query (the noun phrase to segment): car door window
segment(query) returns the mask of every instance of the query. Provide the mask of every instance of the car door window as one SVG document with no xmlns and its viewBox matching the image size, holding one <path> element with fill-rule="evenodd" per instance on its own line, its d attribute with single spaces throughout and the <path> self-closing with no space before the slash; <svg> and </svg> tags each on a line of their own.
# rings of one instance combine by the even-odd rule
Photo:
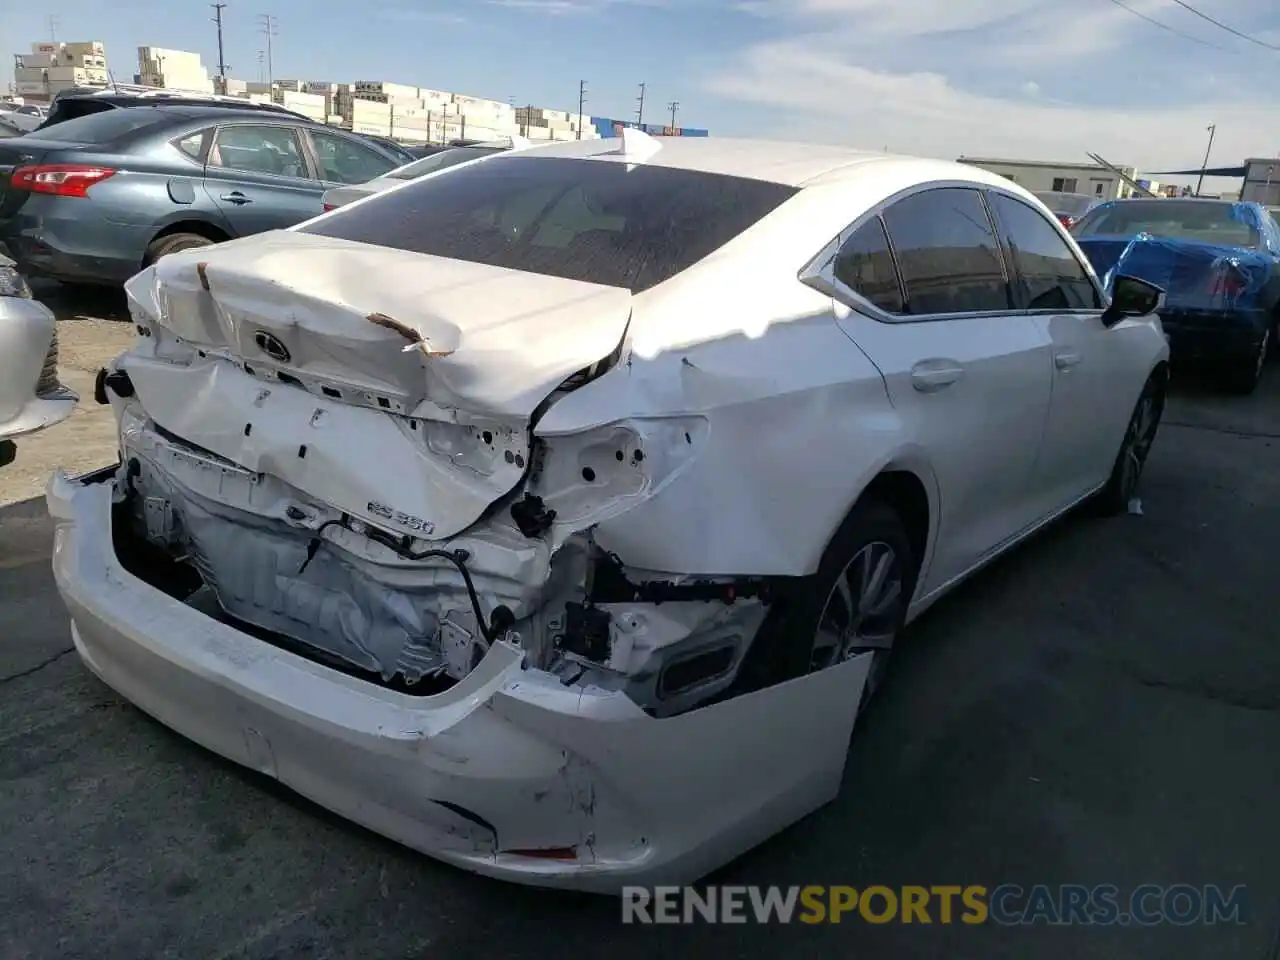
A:
<svg viewBox="0 0 1280 960">
<path fill-rule="evenodd" d="M 1007 311 L 1013 308 L 1005 275 L 1002 256 L 979 190 L 947 187 L 928 190 L 901 199 L 884 210 L 883 219 L 897 259 L 906 295 L 905 314 L 913 315 Z"/>
<path fill-rule="evenodd" d="M 335 134 L 313 131 L 310 135 L 314 145 L 322 179 L 326 181 L 347 184 L 363 183 L 381 176 L 395 167 L 396 162 L 367 147 Z"/>
<path fill-rule="evenodd" d="M 1102 309 L 1100 297 L 1083 266 L 1060 235 L 1040 213 L 1027 204 L 1002 194 L 993 194 L 991 200 L 1008 250 L 1021 294 L 1022 306 L 1034 310 Z"/>
<path fill-rule="evenodd" d="M 245 125 L 219 127 L 208 160 L 208 165 L 247 172 L 294 178 L 308 178 L 309 174 L 297 132 L 291 127 L 280 125 Z"/>
<path fill-rule="evenodd" d="M 883 224 L 879 217 L 874 217 L 855 230 L 841 246 L 834 259 L 833 272 L 837 280 L 875 306 L 886 312 L 900 314 L 905 310 L 900 281 Z"/>
</svg>

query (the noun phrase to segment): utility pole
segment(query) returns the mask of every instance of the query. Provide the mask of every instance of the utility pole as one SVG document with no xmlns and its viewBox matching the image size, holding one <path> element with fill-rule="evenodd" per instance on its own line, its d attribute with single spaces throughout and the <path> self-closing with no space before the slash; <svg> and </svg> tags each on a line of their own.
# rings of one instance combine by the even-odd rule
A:
<svg viewBox="0 0 1280 960">
<path fill-rule="evenodd" d="M 260 50 L 257 52 L 258 72 L 258 82 L 264 82 L 264 67 L 265 55 L 264 51 Z"/>
<path fill-rule="evenodd" d="M 222 10 L 228 5 L 220 0 L 209 5 L 215 10 L 213 21 L 216 25 L 217 33 L 218 59 L 218 74 L 220 90 L 217 92 L 225 94 L 227 70 L 224 57 Z"/>
<path fill-rule="evenodd" d="M 260 31 L 265 35 L 266 39 L 265 51 L 266 55 L 267 82 L 274 96 L 274 84 L 272 54 L 272 38 L 278 35 L 278 21 L 276 17 L 270 14 L 260 14 L 258 18 Z"/>
<path fill-rule="evenodd" d="M 1209 135 L 1208 144 L 1202 168 L 1195 192 L 1195 196 L 1200 197 L 1201 189 L 1207 170 L 1210 154 L 1216 129 L 1216 124 L 1210 124 L 1207 128 Z"/>
<path fill-rule="evenodd" d="M 532 125 L 532 112 L 534 108 L 530 102 L 525 109 L 525 116 L 524 135 L 527 139 L 531 139 L 530 134 L 530 129 Z"/>
<path fill-rule="evenodd" d="M 57 43 L 57 32 L 60 26 L 60 18 L 56 15 L 50 15 L 47 19 L 51 42 Z"/>
<path fill-rule="evenodd" d="M 673 101 L 668 104 L 670 112 L 671 120 L 670 135 L 674 136 L 676 128 L 676 119 L 678 110 L 680 105 L 678 101 Z"/>
<path fill-rule="evenodd" d="M 642 81 L 639 85 L 639 95 L 637 99 L 638 106 L 637 113 L 637 128 L 643 128 L 643 116 L 646 88 L 646 83 Z"/>
<path fill-rule="evenodd" d="M 156 55 L 155 59 L 158 65 L 158 77 L 159 83 L 156 85 L 161 88 L 165 88 L 166 84 L 164 74 L 164 62 L 166 58 L 162 55 Z"/>
<path fill-rule="evenodd" d="M 586 90 L 587 82 L 581 79 L 579 89 L 579 105 L 577 131 L 577 135 L 576 139 L 580 140 L 582 137 L 583 112 L 586 99 Z"/>
</svg>

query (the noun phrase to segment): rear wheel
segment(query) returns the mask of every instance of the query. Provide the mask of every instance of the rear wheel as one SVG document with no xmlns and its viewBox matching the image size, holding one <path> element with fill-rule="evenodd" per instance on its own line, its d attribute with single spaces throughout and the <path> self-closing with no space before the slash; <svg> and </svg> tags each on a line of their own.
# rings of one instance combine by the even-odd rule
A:
<svg viewBox="0 0 1280 960">
<path fill-rule="evenodd" d="M 6 466 L 13 462 L 16 457 L 16 446 L 12 440 L 0 440 L 0 467 Z"/>
<path fill-rule="evenodd" d="M 817 571 L 783 603 L 776 604 L 761 629 L 743 670 L 751 689 L 832 667 L 868 652 L 873 657 L 858 707 L 865 706 L 882 682 L 896 637 L 904 624 L 909 601 L 914 590 L 918 564 L 906 528 L 897 513 L 885 504 L 872 499 L 856 505 L 829 544 Z"/>
<path fill-rule="evenodd" d="M 154 263 L 163 256 L 180 251 L 213 245 L 214 241 L 200 234 L 182 232 L 166 235 L 155 240 L 148 246 L 144 260 L 144 266 L 148 266 Z"/>
<path fill-rule="evenodd" d="M 1224 372 L 1222 379 L 1223 385 L 1228 391 L 1241 395 L 1252 394 L 1258 386 L 1271 349 L 1272 331 L 1269 329 L 1264 332 L 1255 352 L 1249 359 L 1236 362 Z"/>
</svg>

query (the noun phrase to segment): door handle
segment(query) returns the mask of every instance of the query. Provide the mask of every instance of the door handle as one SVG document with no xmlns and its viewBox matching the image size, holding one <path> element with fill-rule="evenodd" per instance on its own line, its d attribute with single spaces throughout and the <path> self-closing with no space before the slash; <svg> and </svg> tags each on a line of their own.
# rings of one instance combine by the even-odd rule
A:
<svg viewBox="0 0 1280 960">
<path fill-rule="evenodd" d="M 220 200 L 238 205 L 248 204 L 252 202 L 252 200 L 239 191 L 234 191 L 230 193 L 221 195 Z"/>
<path fill-rule="evenodd" d="M 913 388 L 922 393 L 930 393 L 944 389 L 959 380 L 963 374 L 963 367 L 954 361 L 944 360 L 928 360 L 917 363 L 912 367 L 910 376 Z"/>
<path fill-rule="evenodd" d="M 1058 370 L 1067 370 L 1075 366 L 1081 362 L 1083 356 L 1079 353 L 1073 352 L 1064 352 L 1055 354 L 1054 358 L 1055 366 Z"/>
</svg>

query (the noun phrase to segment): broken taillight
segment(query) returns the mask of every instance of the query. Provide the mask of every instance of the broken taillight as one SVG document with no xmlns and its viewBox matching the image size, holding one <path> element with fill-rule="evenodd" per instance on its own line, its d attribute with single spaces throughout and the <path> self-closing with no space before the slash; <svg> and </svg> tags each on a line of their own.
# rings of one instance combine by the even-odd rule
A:
<svg viewBox="0 0 1280 960">
<path fill-rule="evenodd" d="M 337 209 L 337 205 L 326 202 L 322 204 L 323 212 L 329 212 L 335 209 Z"/>
<path fill-rule="evenodd" d="M 1070 229 L 1076 221 L 1075 218 L 1065 214 L 1059 214 L 1058 218 L 1060 222 L 1066 229 Z"/>
</svg>

